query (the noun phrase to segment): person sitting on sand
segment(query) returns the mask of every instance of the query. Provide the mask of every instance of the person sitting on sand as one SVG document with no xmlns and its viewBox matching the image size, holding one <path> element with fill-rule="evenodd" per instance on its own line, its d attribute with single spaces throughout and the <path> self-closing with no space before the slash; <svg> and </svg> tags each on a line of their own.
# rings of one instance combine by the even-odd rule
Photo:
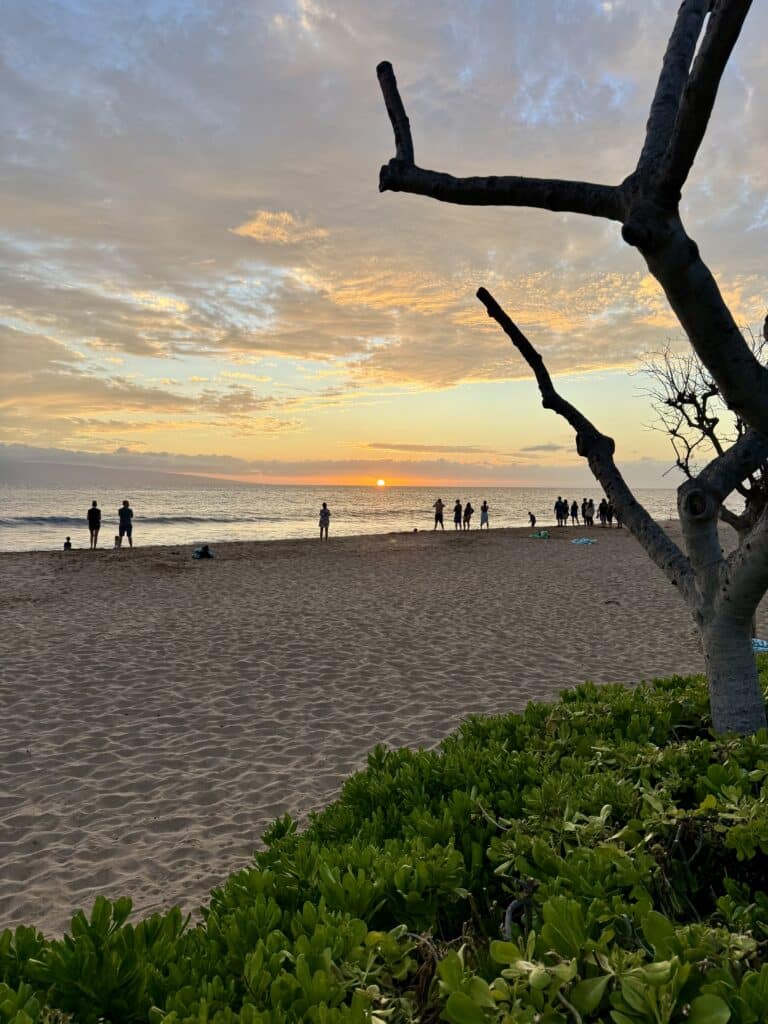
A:
<svg viewBox="0 0 768 1024">
<path fill-rule="evenodd" d="M 463 530 L 469 530 L 470 528 L 471 517 L 474 512 L 474 508 L 472 506 L 470 501 L 467 501 L 464 509 L 463 520 Z"/>
<path fill-rule="evenodd" d="M 532 512 L 528 511 L 529 522 L 531 528 L 535 528 L 536 524 L 536 516 Z"/>
<path fill-rule="evenodd" d="M 435 510 L 435 521 L 434 530 L 436 530 L 439 523 L 442 531 L 444 529 L 443 514 L 444 504 L 441 498 L 439 497 L 433 506 Z"/>
<path fill-rule="evenodd" d="M 462 506 L 460 501 L 457 497 L 454 507 L 454 522 L 455 530 L 461 529 L 462 523 Z"/>
<path fill-rule="evenodd" d="M 67 536 L 63 545 L 63 549 L 66 551 L 71 550 L 72 546 L 71 541 L 69 536 Z"/>
<path fill-rule="evenodd" d="M 129 502 L 126 498 L 118 511 L 119 523 L 119 542 L 118 546 L 122 547 L 122 541 L 123 535 L 127 537 L 130 546 L 132 549 L 132 525 L 133 511 L 130 507 Z"/>
<path fill-rule="evenodd" d="M 481 506 L 481 512 L 480 528 L 481 530 L 484 524 L 488 530 L 489 528 L 489 507 L 486 500 L 484 500 Z"/>
<path fill-rule="evenodd" d="M 328 540 L 328 532 L 331 513 L 325 501 L 324 503 L 323 501 L 319 517 L 320 536 L 321 542 L 323 539 Z"/>
<path fill-rule="evenodd" d="M 90 550 L 95 550 L 97 545 L 99 531 L 101 524 L 101 512 L 97 505 L 97 501 L 93 499 L 91 508 L 87 511 L 87 519 L 90 535 Z"/>
</svg>

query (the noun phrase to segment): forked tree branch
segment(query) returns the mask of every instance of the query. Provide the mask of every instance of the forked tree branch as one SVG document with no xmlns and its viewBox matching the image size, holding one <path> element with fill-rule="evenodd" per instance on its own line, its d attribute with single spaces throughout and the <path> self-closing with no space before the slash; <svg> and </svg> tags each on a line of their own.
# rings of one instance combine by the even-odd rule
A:
<svg viewBox="0 0 768 1024">
<path fill-rule="evenodd" d="M 664 155 L 670 142 L 675 124 L 682 94 L 687 82 L 696 46 L 711 0 L 683 0 L 663 60 L 661 71 L 649 114 L 644 145 L 637 166 L 637 173 L 643 177 Z"/>
<path fill-rule="evenodd" d="M 615 444 L 613 439 L 601 433 L 588 418 L 558 393 L 541 356 L 503 309 L 486 289 L 480 288 L 476 295 L 486 308 L 489 316 L 494 319 L 505 332 L 533 371 L 538 385 L 544 407 L 551 409 L 564 418 L 576 432 L 577 452 L 588 460 L 592 472 L 632 533 L 671 582 L 679 587 L 686 599 L 690 599 L 694 584 L 693 572 L 687 558 L 637 500 L 623 478 L 613 459 Z"/>
<path fill-rule="evenodd" d="M 381 168 L 379 190 L 384 191 L 398 191 L 427 196 L 441 201 L 464 205 L 493 205 L 524 206 L 562 212 L 571 212 L 623 221 L 625 213 L 623 192 L 619 187 L 569 180 L 532 178 L 517 176 L 477 176 L 458 178 L 446 173 L 420 168 L 414 163 L 414 149 L 409 123 L 391 64 L 385 61 L 377 65 L 377 74 L 395 138 L 396 157 Z"/>
<path fill-rule="evenodd" d="M 705 133 L 713 108 L 720 82 L 729 58 L 750 8 L 752 0 L 714 0 L 704 37 L 682 94 L 672 135 L 655 181 L 656 191 L 661 200 L 676 205 Z"/>
</svg>

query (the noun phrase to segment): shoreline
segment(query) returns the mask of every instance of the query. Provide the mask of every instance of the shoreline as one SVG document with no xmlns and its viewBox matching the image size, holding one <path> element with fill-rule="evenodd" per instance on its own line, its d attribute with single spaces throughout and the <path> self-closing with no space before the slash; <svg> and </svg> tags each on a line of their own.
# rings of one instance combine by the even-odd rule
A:
<svg viewBox="0 0 768 1024">
<path fill-rule="evenodd" d="M 447 524 L 444 531 L 418 527 L 411 530 L 395 530 L 376 532 L 334 534 L 331 527 L 329 544 L 354 541 L 373 540 L 395 536 L 400 537 L 449 536 L 473 536 L 477 534 L 528 535 L 535 530 L 548 530 L 552 540 L 580 531 L 580 535 L 597 537 L 602 533 L 612 532 L 631 536 L 629 529 L 596 525 L 592 527 L 576 526 L 559 527 L 554 524 L 540 523 L 537 518 L 536 527 L 524 526 L 493 526 L 488 530 L 480 530 L 478 525 L 467 531 L 453 529 L 453 523 Z M 314 536 L 266 538 L 235 540 L 209 541 L 211 547 L 226 549 L 256 545 L 293 544 L 305 543 L 310 545 L 319 543 L 319 528 Z M 99 554 L 132 551 L 175 551 L 182 548 L 191 551 L 205 541 L 195 542 L 183 541 L 159 544 L 141 544 L 137 541 L 132 549 L 126 544 L 120 549 L 104 544 L 95 549 Z M 0 559 L 12 556 L 29 556 L 60 555 L 70 557 L 77 554 L 92 554 L 88 546 L 74 547 L 68 551 L 50 547 L 35 549 L 0 549 Z M 655 520 L 662 528 L 674 527 L 678 521 L 671 519 Z"/>
<path fill-rule="evenodd" d="M 300 820 L 330 801 L 375 745 L 434 747 L 468 715 L 521 710 L 529 700 L 547 701 L 584 680 L 632 684 L 643 678 L 700 671 L 703 665 L 693 625 L 676 593 L 627 530 L 593 528 L 594 546 L 568 543 L 587 531 L 554 527 L 549 541 L 528 540 L 529 528 L 385 534 L 293 540 L 230 542 L 215 546 L 213 561 L 194 561 L 187 545 L 148 546 L 92 558 L 90 551 L 2 553 L 0 660 L 0 925 L 33 924 L 49 934 L 61 934 L 77 907 L 90 908 L 97 894 L 131 896 L 137 916 L 177 904 L 192 913 L 228 874 L 248 864 L 261 833 L 285 812 Z M 764 604 L 759 611 L 763 636 L 768 620 Z"/>
</svg>

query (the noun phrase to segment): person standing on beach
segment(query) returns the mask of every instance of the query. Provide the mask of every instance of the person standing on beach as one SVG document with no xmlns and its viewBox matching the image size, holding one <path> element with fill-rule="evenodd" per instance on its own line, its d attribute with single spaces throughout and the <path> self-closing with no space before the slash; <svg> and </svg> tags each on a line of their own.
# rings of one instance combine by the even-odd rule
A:
<svg viewBox="0 0 768 1024">
<path fill-rule="evenodd" d="M 480 530 L 485 524 L 486 529 L 489 529 L 489 507 L 486 500 L 484 500 L 481 506 L 481 511 Z"/>
<path fill-rule="evenodd" d="M 581 505 L 581 511 L 582 519 L 584 526 L 589 526 L 588 507 L 588 503 L 586 497 L 583 497 Z"/>
<path fill-rule="evenodd" d="M 577 501 L 574 499 L 570 507 L 570 514 L 571 520 L 573 525 L 578 525 L 579 521 L 579 510 Z"/>
<path fill-rule="evenodd" d="M 463 529 L 467 530 L 471 529 L 470 528 L 471 517 L 474 512 L 474 509 L 470 501 L 467 501 L 464 509 L 463 518 Z"/>
<path fill-rule="evenodd" d="M 97 501 L 93 499 L 91 508 L 87 511 L 87 518 L 90 535 L 90 550 L 95 550 L 97 545 L 99 531 L 101 524 L 101 512 L 97 505 Z"/>
<path fill-rule="evenodd" d="M 331 513 L 325 501 L 324 503 L 323 501 L 319 517 L 320 536 L 321 542 L 323 539 L 328 540 L 328 532 Z"/>
<path fill-rule="evenodd" d="M 535 514 L 529 511 L 528 514 L 530 526 L 531 528 L 535 528 L 536 524 L 536 518 Z"/>
<path fill-rule="evenodd" d="M 129 545 L 132 549 L 132 525 L 133 511 L 129 504 L 129 500 L 124 499 L 121 507 L 118 511 L 119 523 L 119 547 L 122 547 L 122 537 L 127 537 Z"/>
<path fill-rule="evenodd" d="M 72 546 L 71 541 L 69 536 L 67 536 L 63 545 L 63 550 L 67 551 L 72 549 Z"/>
<path fill-rule="evenodd" d="M 456 531 L 462 528 L 462 506 L 460 501 L 457 497 L 454 507 L 454 525 Z"/>
<path fill-rule="evenodd" d="M 554 506 L 554 510 L 557 522 L 557 526 L 560 527 L 564 525 L 564 519 L 567 518 L 567 502 L 564 510 L 564 503 L 562 496 L 558 496 Z"/>
<path fill-rule="evenodd" d="M 590 527 L 594 527 L 595 508 L 594 501 L 591 497 L 588 501 L 588 524 Z"/>
<path fill-rule="evenodd" d="M 441 498 L 439 497 L 433 506 L 435 510 L 435 521 L 434 530 L 437 530 L 438 523 L 442 531 L 444 529 L 443 515 L 444 505 Z"/>
</svg>

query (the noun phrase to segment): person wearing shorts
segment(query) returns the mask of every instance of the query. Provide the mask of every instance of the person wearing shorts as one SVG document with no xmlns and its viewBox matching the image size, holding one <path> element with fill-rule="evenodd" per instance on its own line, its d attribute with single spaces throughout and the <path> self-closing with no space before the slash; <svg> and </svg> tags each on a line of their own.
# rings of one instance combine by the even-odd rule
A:
<svg viewBox="0 0 768 1024">
<path fill-rule="evenodd" d="M 443 515 L 444 505 L 441 498 L 438 498 L 433 506 L 435 510 L 435 523 L 434 528 L 436 531 L 438 523 L 443 531 L 444 529 Z"/>
<path fill-rule="evenodd" d="M 120 547 L 122 544 L 122 537 L 127 537 L 129 545 L 132 548 L 132 525 L 133 511 L 130 507 L 128 500 L 124 499 L 122 506 L 118 511 L 119 523 L 119 533 Z"/>
</svg>

